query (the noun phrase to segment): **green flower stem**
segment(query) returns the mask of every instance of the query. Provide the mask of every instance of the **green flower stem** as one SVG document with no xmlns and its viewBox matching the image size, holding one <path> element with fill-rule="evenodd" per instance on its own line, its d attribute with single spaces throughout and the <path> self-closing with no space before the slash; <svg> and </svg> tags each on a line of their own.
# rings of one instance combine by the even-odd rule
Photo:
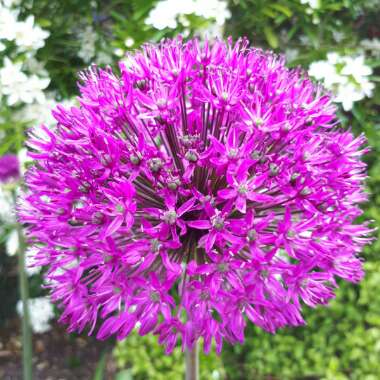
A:
<svg viewBox="0 0 380 380">
<path fill-rule="evenodd" d="M 17 229 L 19 241 L 18 257 L 19 269 L 19 281 L 20 291 L 23 309 L 22 326 L 22 343 L 23 377 L 24 380 L 32 380 L 33 377 L 32 372 L 32 336 L 30 324 L 29 305 L 28 300 L 29 296 L 28 281 L 27 276 L 25 270 L 25 251 L 26 247 L 25 238 L 22 229 L 21 225 L 17 225 Z"/>
<path fill-rule="evenodd" d="M 185 374 L 185 379 L 188 380 L 199 380 L 199 353 L 198 344 L 196 343 L 194 348 L 190 351 L 191 350 L 186 349 L 185 354 L 185 365 L 186 363 L 185 369 L 186 373 Z"/>
</svg>

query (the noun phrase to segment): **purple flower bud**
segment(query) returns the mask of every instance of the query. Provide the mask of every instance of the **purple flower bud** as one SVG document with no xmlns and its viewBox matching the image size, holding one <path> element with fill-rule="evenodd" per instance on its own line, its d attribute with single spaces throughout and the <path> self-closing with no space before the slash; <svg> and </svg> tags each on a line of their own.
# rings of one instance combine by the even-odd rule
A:
<svg viewBox="0 0 380 380">
<path fill-rule="evenodd" d="M 6 182 L 18 180 L 20 176 L 19 161 L 17 156 L 13 154 L 5 154 L 4 156 L 0 157 L 0 182 L 6 183 L 4 182 Z"/>
</svg>

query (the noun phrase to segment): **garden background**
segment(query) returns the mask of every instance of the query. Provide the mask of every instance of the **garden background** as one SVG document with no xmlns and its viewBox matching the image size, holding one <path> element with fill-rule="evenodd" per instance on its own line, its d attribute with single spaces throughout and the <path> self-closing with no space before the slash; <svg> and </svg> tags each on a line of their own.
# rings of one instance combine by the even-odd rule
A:
<svg viewBox="0 0 380 380">
<path fill-rule="evenodd" d="M 53 124 L 50 110 L 58 103 L 75 104 L 77 72 L 93 64 L 117 67 L 117 61 L 125 59 L 125 54 L 147 41 L 155 41 L 181 34 L 185 37 L 246 36 L 253 45 L 285 55 L 289 67 L 301 66 L 333 93 L 338 107 L 342 128 L 352 128 L 355 134 L 365 133 L 372 151 L 366 158 L 369 168 L 368 190 L 370 201 L 365 205 L 363 218 L 370 219 L 373 227 L 380 227 L 380 89 L 380 2 L 376 0 L 202 0 L 111 0 L 107 1 L 49 0 L 0 0 L 0 156 L 9 153 L 17 153 L 23 170 L 28 165 L 24 143 L 26 129 L 42 123 Z M 220 358 L 213 354 L 201 357 L 201 379 L 285 379 L 380 380 L 380 243 L 376 241 L 364 251 L 366 275 L 360 286 L 343 283 L 330 307 L 304 311 L 307 326 L 279 331 L 276 335 L 271 335 L 251 325 L 244 346 L 225 346 Z M 68 335 L 56 322 L 59 313 L 48 300 L 46 291 L 41 288 L 42 276 L 36 269 L 29 267 L 30 305 L 33 340 L 35 375 L 37 379 L 93 379 L 174 380 L 182 378 L 184 369 L 182 354 L 178 347 L 170 357 L 165 355 L 153 336 L 139 337 L 136 333 L 123 342 L 99 343 L 85 335 Z M 20 243 L 16 229 L 11 192 L 18 183 L 9 183 L 0 188 L 0 379 L 21 379 L 20 306 L 17 273 L 17 254 Z"/>
</svg>

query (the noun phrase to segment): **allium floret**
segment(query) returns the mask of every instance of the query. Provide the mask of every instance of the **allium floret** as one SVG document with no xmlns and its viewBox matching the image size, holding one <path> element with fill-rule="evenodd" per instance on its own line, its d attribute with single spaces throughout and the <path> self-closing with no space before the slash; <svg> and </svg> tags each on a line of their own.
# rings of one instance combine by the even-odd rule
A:
<svg viewBox="0 0 380 380">
<path fill-rule="evenodd" d="M 357 205 L 367 199 L 363 189 L 365 165 L 360 159 L 367 149 L 364 136 L 356 137 L 339 127 L 330 97 L 321 86 L 312 83 L 301 70 L 288 70 L 282 57 L 249 47 L 248 40 L 200 42 L 196 39 L 184 42 L 179 38 L 156 44 L 147 44 L 121 62 L 119 76 L 110 69 L 91 68 L 80 75 L 80 106 L 67 109 L 60 106 L 53 112 L 58 124 L 51 129 L 42 126 L 37 136 L 32 130 L 29 139 L 30 156 L 36 161 L 25 176 L 28 189 L 20 203 L 18 214 L 27 227 L 28 237 L 38 251 L 35 258 L 38 265 L 47 266 L 46 276 L 52 299 L 64 310 L 60 320 L 69 325 L 69 331 L 93 330 L 99 325 L 98 338 L 103 339 L 113 335 L 122 340 L 137 326 L 141 335 L 154 333 L 169 353 L 179 343 L 190 349 L 202 338 L 206 353 L 214 340 L 219 353 L 224 341 L 242 344 L 247 321 L 251 322 L 272 333 L 283 326 L 296 326 L 304 323 L 301 313 L 302 304 L 312 307 L 326 304 L 333 298 L 338 278 L 357 283 L 363 276 L 362 263 L 358 255 L 369 239 L 367 225 L 353 223 L 362 212 Z"/>
</svg>

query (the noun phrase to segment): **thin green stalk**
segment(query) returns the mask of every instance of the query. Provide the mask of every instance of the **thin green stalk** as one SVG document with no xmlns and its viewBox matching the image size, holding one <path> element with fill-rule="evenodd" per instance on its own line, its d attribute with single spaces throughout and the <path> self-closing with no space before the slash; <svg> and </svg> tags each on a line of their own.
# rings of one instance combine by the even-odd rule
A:
<svg viewBox="0 0 380 380">
<path fill-rule="evenodd" d="M 186 349 L 185 354 L 185 379 L 188 380 L 199 380 L 199 353 L 198 344 L 196 343 L 192 351 Z"/>
<path fill-rule="evenodd" d="M 25 270 L 25 251 L 26 247 L 24 234 L 20 225 L 18 225 L 17 229 L 19 241 L 18 255 L 19 273 L 19 282 L 21 298 L 23 308 L 22 327 L 22 348 L 23 376 L 23 380 L 32 380 L 33 377 L 32 372 L 32 336 L 30 324 L 29 305 L 28 301 L 29 297 L 28 281 L 27 276 Z"/>
</svg>

